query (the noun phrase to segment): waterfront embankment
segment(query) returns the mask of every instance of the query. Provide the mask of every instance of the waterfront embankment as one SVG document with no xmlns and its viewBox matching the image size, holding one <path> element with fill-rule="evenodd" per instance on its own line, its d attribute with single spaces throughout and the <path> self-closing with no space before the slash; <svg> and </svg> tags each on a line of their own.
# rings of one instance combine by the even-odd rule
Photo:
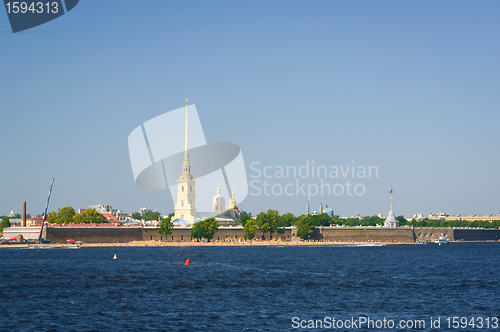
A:
<svg viewBox="0 0 500 332">
<path fill-rule="evenodd" d="M 200 242 L 192 241 L 168 242 L 154 241 L 134 241 L 126 243 L 84 243 L 80 245 L 70 244 L 61 244 L 57 243 L 43 244 L 12 243 L 11 245 L 1 245 L 0 249 L 17 248 L 29 249 L 30 248 L 45 248 L 49 249 L 54 248 L 84 248 L 107 247 L 214 247 L 249 246 L 347 246 L 368 247 L 392 245 L 417 245 L 426 243 L 390 242 L 356 242 L 352 241 L 346 242 L 338 241 L 332 242 L 310 241 L 280 241 L 268 240 L 260 241 L 215 241 L 211 242 L 199 241 Z M 500 242 L 498 241 L 472 241 L 475 242 Z M 462 243 L 465 241 L 453 241 L 450 243 Z"/>
</svg>

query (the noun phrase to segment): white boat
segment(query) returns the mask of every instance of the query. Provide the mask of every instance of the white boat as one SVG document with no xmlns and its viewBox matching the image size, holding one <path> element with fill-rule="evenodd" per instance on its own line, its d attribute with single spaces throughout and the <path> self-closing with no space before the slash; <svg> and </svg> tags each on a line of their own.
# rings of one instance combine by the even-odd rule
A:
<svg viewBox="0 0 500 332">
<path fill-rule="evenodd" d="M 434 243 L 444 244 L 449 243 L 449 240 L 442 236 L 440 236 L 439 239 L 434 240 Z"/>
</svg>

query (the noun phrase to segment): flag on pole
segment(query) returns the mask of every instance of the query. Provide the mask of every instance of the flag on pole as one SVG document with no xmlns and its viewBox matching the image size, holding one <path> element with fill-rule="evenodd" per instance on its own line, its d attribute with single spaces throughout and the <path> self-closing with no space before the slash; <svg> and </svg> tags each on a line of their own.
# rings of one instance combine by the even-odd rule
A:
<svg viewBox="0 0 500 332">
<path fill-rule="evenodd" d="M 388 192 L 392 194 L 393 192 L 392 187 L 391 190 Z"/>
</svg>

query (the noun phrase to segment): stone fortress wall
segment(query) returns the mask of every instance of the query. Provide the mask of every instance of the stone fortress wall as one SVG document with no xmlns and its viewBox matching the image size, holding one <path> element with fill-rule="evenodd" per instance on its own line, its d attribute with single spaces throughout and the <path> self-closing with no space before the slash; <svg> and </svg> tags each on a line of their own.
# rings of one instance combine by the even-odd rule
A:
<svg viewBox="0 0 500 332">
<path fill-rule="evenodd" d="M 402 227 L 396 228 L 374 227 L 317 227 L 310 236 L 311 240 L 327 242 L 372 242 L 404 243 L 425 242 L 434 240 L 442 236 L 451 241 L 498 241 L 500 237 L 500 229 L 448 228 L 420 228 Z M 126 227 L 122 226 L 114 227 L 107 226 L 89 227 L 78 226 L 80 227 L 48 227 L 42 232 L 42 237 L 50 240 L 54 243 L 67 243 L 68 238 L 89 243 L 124 243 L 134 241 L 192 241 L 189 228 L 183 227 L 175 227 L 172 235 L 160 235 L 154 227 Z M 233 241 L 246 237 L 242 227 L 221 227 L 214 236 L 213 241 Z M 39 231 L 39 227 L 13 227 L 4 229 L 4 238 L 16 237 L 20 234 L 25 238 L 37 239 Z M 271 236 L 275 239 L 280 237 L 282 241 L 297 240 L 296 228 L 287 227 L 282 235 L 275 233 Z M 262 232 L 256 232 L 255 238 L 262 238 Z M 264 239 L 269 239 L 271 235 L 267 232 Z"/>
<path fill-rule="evenodd" d="M 77 227 L 73 228 L 69 227 L 48 227 L 46 230 L 46 238 L 52 241 L 52 243 L 67 243 L 68 238 L 77 241 L 81 241 L 85 243 L 121 243 L 142 240 L 143 230 L 139 227 L 106 227 L 100 226 L 98 227 Z"/>
<path fill-rule="evenodd" d="M 315 240 L 333 242 L 333 241 L 342 242 L 366 242 L 370 241 L 379 242 L 397 242 L 414 243 L 414 236 L 412 228 L 408 227 L 395 228 L 375 227 L 316 227 L 310 238 Z"/>
<path fill-rule="evenodd" d="M 457 240 L 464 241 L 498 241 L 500 237 L 500 229 L 472 229 L 450 228 L 419 228 L 403 227 L 395 228 L 373 227 L 316 227 L 311 235 L 311 240 L 329 242 L 367 242 L 372 241 L 376 242 L 413 243 L 417 240 L 430 241 L 443 236 L 451 241 Z M 134 241 L 192 241 L 189 228 L 179 227 L 174 228 L 173 234 L 167 235 L 159 234 L 154 227 L 98 227 L 49 227 L 43 234 L 54 243 L 66 243 L 66 240 L 71 239 L 88 243 L 122 243 Z M 246 238 L 242 227 L 222 227 L 214 236 L 213 241 L 225 241 Z M 285 241 L 297 239 L 295 228 L 288 227 L 283 234 L 273 233 L 273 238 L 280 238 Z M 15 228 L 11 230 L 5 229 L 15 237 L 18 233 Z M 262 238 L 262 234 L 259 230 L 254 238 Z M 266 233 L 265 239 L 269 239 L 270 235 Z"/>
</svg>

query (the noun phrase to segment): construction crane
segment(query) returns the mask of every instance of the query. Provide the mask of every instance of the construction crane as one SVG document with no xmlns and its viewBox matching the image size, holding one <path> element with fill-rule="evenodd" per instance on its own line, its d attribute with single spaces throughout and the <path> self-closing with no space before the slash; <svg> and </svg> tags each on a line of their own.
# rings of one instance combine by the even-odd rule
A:
<svg viewBox="0 0 500 332">
<path fill-rule="evenodd" d="M 38 242 L 41 243 L 50 243 L 50 240 L 43 239 L 42 236 L 43 228 L 47 219 L 47 212 L 51 195 L 53 185 L 55 178 L 53 178 L 51 182 L 51 183 L 46 204 L 44 216 L 41 226 L 38 238 Z"/>
</svg>

